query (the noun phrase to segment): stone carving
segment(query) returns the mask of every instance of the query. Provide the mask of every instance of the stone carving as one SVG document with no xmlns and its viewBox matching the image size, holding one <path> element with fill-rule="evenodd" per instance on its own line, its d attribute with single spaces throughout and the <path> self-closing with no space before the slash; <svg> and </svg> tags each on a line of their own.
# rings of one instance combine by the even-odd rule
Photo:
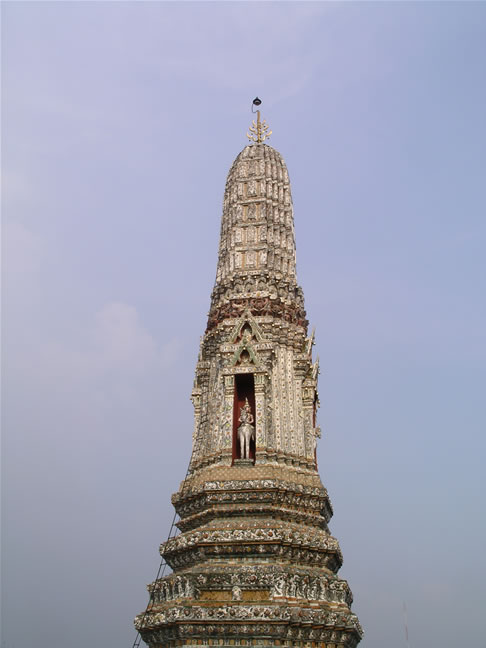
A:
<svg viewBox="0 0 486 648">
<path fill-rule="evenodd" d="M 271 599 L 286 598 L 306 599 L 314 601 L 343 603 L 351 606 L 352 596 L 347 582 L 327 575 L 315 576 L 312 572 L 283 570 L 272 566 L 263 566 L 258 569 L 243 566 L 236 568 L 232 572 L 224 571 L 188 576 L 171 576 L 159 580 L 148 586 L 153 601 L 157 603 L 182 598 L 192 598 L 197 599 L 200 593 L 199 586 L 206 591 L 217 590 L 226 590 L 231 591 L 232 600 L 241 600 L 243 589 L 258 590 L 270 590 Z"/>
<path fill-rule="evenodd" d="M 241 459 L 250 459 L 250 441 L 255 439 L 254 417 L 253 417 L 249 403 L 246 397 L 245 403 L 240 410 L 238 433 L 238 438 L 240 446 Z"/>
<path fill-rule="evenodd" d="M 245 555 L 264 556 L 299 561 L 303 564 L 321 565 L 334 572 L 342 565 L 342 554 L 335 538 L 318 529 L 309 532 L 296 527 L 289 523 L 281 527 L 261 522 L 254 528 L 230 528 L 188 532 L 170 540 L 161 546 L 161 553 L 169 565 L 174 569 L 195 564 L 212 556 L 229 556 Z"/>
<path fill-rule="evenodd" d="M 270 606 L 228 605 L 209 607 L 192 606 L 187 608 L 172 605 L 159 611 L 151 611 L 146 617 L 143 623 L 145 627 L 172 622 L 184 617 L 185 621 L 204 620 L 254 620 L 268 619 L 288 621 L 292 619 L 296 622 L 308 622 L 321 625 L 334 626 L 346 626 L 353 621 L 351 614 L 339 614 L 322 610 Z M 141 625 L 141 619 L 137 622 Z"/>
<path fill-rule="evenodd" d="M 240 587 L 236 585 L 232 587 L 232 600 L 237 601 L 241 601 L 242 599 L 242 591 Z"/>
<path fill-rule="evenodd" d="M 243 635 L 249 639 L 261 636 L 269 638 L 271 642 L 276 642 L 284 648 L 305 648 L 310 640 L 338 648 L 355 648 L 360 638 L 358 624 L 355 628 L 336 632 L 325 628 L 301 627 L 289 626 L 285 623 L 254 623 L 250 625 L 242 622 L 236 624 L 224 623 L 217 625 L 210 623 L 199 625 L 190 622 L 175 628 L 167 626 L 152 630 L 150 634 L 151 642 L 157 645 L 170 645 L 177 640 L 182 641 L 191 641 L 196 637 L 200 637 L 205 644 L 207 639 L 219 635 L 224 642 L 224 636 L 235 637 L 235 641 Z M 266 645 L 273 645 L 267 641 Z"/>
<path fill-rule="evenodd" d="M 177 551 L 184 548 L 201 544 L 205 545 L 238 542 L 267 541 L 280 542 L 286 545 L 306 546 L 325 551 L 339 551 L 339 546 L 337 540 L 319 529 L 302 529 L 298 527 L 294 528 L 291 522 L 278 528 L 273 522 L 263 521 L 253 528 L 234 528 L 198 530 L 182 534 L 169 540 L 162 546 L 164 554 L 170 552 Z"/>
<path fill-rule="evenodd" d="M 265 298 L 232 299 L 231 302 L 223 304 L 212 309 L 209 316 L 207 328 L 208 331 L 216 326 L 226 319 L 236 319 L 242 316 L 245 310 L 249 310 L 252 315 L 256 317 L 263 317 L 268 316 L 282 319 L 286 322 L 301 327 L 306 327 L 308 323 L 306 319 L 306 311 L 293 304 L 287 304 L 280 299 L 274 300 Z"/>
</svg>

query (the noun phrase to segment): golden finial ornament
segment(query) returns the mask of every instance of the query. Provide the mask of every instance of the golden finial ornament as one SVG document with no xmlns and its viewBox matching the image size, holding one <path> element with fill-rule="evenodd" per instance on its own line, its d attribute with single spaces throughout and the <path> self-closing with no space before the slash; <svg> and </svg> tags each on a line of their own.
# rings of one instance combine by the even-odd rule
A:
<svg viewBox="0 0 486 648">
<path fill-rule="evenodd" d="M 251 125 L 247 134 L 248 139 L 252 142 L 261 143 L 265 141 L 265 139 L 269 138 L 272 133 L 267 124 L 265 120 L 261 121 L 260 110 L 257 110 L 257 121 L 253 120 Z M 257 96 L 253 102 L 253 105 L 259 106 L 261 103 L 261 101 Z"/>
</svg>

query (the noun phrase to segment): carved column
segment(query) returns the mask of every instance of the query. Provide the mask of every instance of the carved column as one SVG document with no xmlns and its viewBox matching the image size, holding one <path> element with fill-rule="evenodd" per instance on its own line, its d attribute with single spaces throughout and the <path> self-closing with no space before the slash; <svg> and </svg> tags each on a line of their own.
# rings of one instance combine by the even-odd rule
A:
<svg viewBox="0 0 486 648">
<path fill-rule="evenodd" d="M 231 465 L 232 461 L 233 425 L 233 409 L 234 401 L 235 379 L 233 374 L 224 375 L 224 403 L 222 433 L 222 460 L 224 464 Z"/>
<path fill-rule="evenodd" d="M 312 381 L 308 379 L 304 381 L 302 393 L 304 424 L 306 447 L 306 456 L 309 460 L 314 461 L 315 444 L 314 427 L 314 407 L 315 389 Z"/>
<path fill-rule="evenodd" d="M 195 386 L 192 392 L 191 396 L 191 400 L 193 404 L 194 408 L 194 417 L 193 440 L 193 445 L 194 451 L 193 462 L 197 462 L 201 451 L 200 444 L 198 440 L 201 412 L 201 389 Z"/>
<path fill-rule="evenodd" d="M 266 421 L 265 402 L 265 373 L 255 373 L 254 376 L 255 398 L 255 425 L 256 443 L 255 464 L 266 463 L 267 457 L 266 451 L 267 447 Z"/>
</svg>

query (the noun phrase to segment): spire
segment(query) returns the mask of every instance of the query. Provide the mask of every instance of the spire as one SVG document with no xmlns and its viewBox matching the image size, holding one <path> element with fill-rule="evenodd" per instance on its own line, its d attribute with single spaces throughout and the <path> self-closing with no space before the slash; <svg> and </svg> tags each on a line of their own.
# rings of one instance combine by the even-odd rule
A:
<svg viewBox="0 0 486 648">
<path fill-rule="evenodd" d="M 172 500 L 180 519 L 176 524 L 180 532 L 161 545 L 161 556 L 174 573 L 160 576 L 149 586 L 150 600 L 145 612 L 137 617 L 136 625 L 144 641 L 153 648 L 209 646 L 280 646 L 284 648 L 355 648 L 363 634 L 358 619 L 351 611 L 352 595 L 347 583 L 337 575 L 343 559 L 338 542 L 330 533 L 331 503 L 317 471 L 316 444 L 322 433 L 315 420 L 319 401 L 317 389 L 319 366 L 312 353 L 314 333 L 308 338 L 302 292 L 296 281 L 293 217 L 288 172 L 280 154 L 263 142 L 263 126 L 258 115 L 254 142 L 239 154 L 229 172 L 225 192 L 217 273 L 207 330 L 201 342 L 192 394 L 194 409 L 193 449 L 187 475 Z"/>
<path fill-rule="evenodd" d="M 265 120 L 261 121 L 260 114 L 260 110 L 257 110 L 257 123 L 253 120 L 248 132 L 247 135 L 248 138 L 251 142 L 262 143 L 271 136 L 272 132 L 267 125 Z M 261 100 L 257 97 L 253 101 L 253 105 L 259 106 L 261 104 Z M 254 112 L 253 107 L 252 108 L 252 112 Z"/>
<path fill-rule="evenodd" d="M 241 310 L 243 302 L 256 315 L 265 314 L 256 307 L 267 299 L 266 305 L 276 312 L 278 304 L 282 304 L 281 314 L 294 322 L 306 325 L 302 292 L 296 281 L 296 257 L 292 199 L 288 170 L 280 153 L 262 141 L 270 134 L 265 122 L 260 122 L 260 111 L 257 111 L 257 120 L 252 131 L 253 144 L 246 146 L 236 158 L 228 174 L 224 196 L 216 279 L 212 295 L 208 326 L 208 330 L 227 317 L 234 317 L 236 301 Z M 258 105 L 262 102 L 257 97 L 252 104 Z"/>
<path fill-rule="evenodd" d="M 299 312 L 297 319 L 304 323 L 303 298 L 296 277 L 296 255 L 292 200 L 288 172 L 283 158 L 276 150 L 264 143 L 255 143 L 244 148 L 235 160 L 228 174 L 224 196 L 216 279 L 212 295 L 208 327 L 212 326 L 224 316 L 220 309 L 228 306 L 229 299 L 258 299 L 279 297 L 294 305 Z"/>
<path fill-rule="evenodd" d="M 224 198 L 218 263 L 217 282 L 231 276 L 257 272 L 259 274 L 267 272 L 295 278 L 295 241 L 292 204 L 288 172 L 284 160 L 276 150 L 265 144 L 247 145 L 237 157 L 228 174 Z"/>
</svg>

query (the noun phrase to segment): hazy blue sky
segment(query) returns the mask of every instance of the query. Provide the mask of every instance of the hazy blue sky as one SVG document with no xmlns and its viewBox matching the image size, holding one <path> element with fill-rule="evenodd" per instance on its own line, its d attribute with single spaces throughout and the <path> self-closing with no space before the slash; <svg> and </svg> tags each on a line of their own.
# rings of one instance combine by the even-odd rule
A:
<svg viewBox="0 0 486 648">
<path fill-rule="evenodd" d="M 3 648 L 130 647 L 134 638 L 131 619 L 147 604 L 145 585 L 156 576 L 159 543 L 166 537 L 172 516 L 170 497 L 186 472 L 192 431 L 191 385 L 214 278 L 224 184 L 231 162 L 245 145 L 252 98 L 261 95 L 263 113 L 274 132 L 270 143 L 285 157 L 291 177 L 296 225 L 298 273 L 321 361 L 319 422 L 324 432 L 319 448 L 320 472 L 336 510 L 331 526 L 345 554 L 341 574 L 349 580 L 365 633 L 362 648 L 406 648 L 401 605 L 408 602 L 410 648 L 484 648 L 485 557 L 486 209 L 486 3 L 30 3 L 2 3 L 3 231 Z"/>
</svg>

